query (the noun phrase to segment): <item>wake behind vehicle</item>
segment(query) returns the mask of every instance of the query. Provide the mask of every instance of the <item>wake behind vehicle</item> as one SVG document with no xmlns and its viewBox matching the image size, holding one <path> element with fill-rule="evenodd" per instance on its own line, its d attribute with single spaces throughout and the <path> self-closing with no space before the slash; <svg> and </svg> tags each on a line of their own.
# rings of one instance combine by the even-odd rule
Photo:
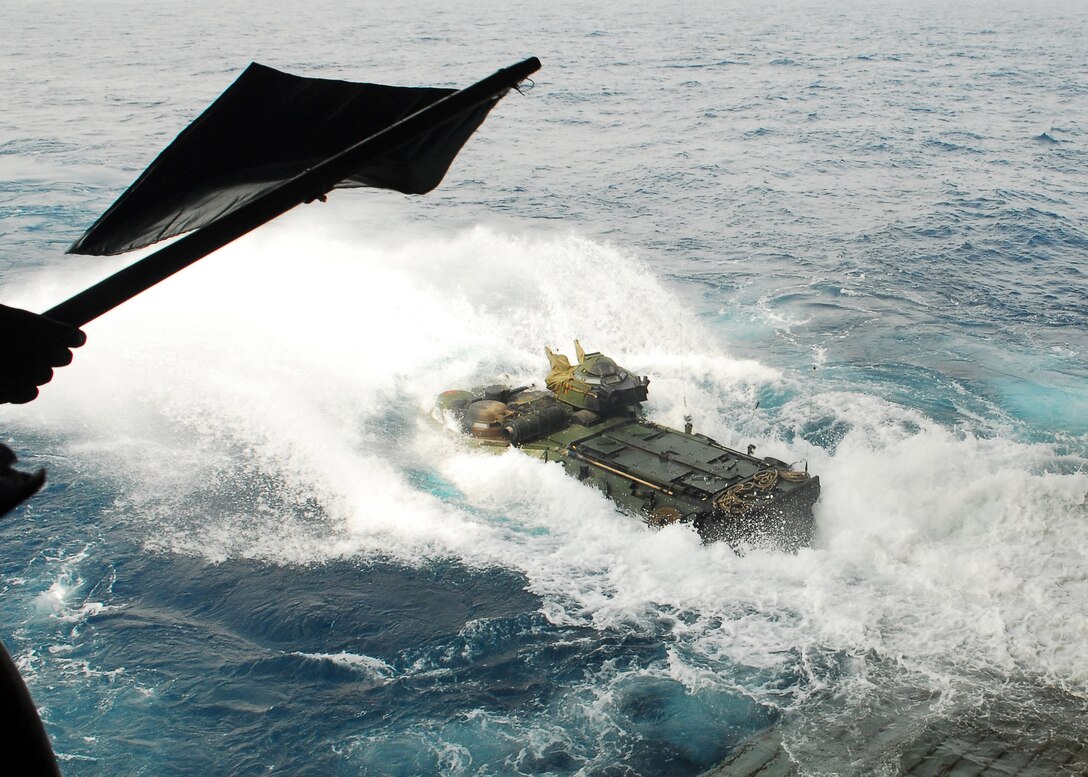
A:
<svg viewBox="0 0 1088 777">
<path fill-rule="evenodd" d="M 552 368 L 542 389 L 496 385 L 471 390 L 449 390 L 438 396 L 435 412 L 439 420 L 470 435 L 480 445 L 502 449 L 513 446 L 544 461 L 558 461 L 570 475 L 601 490 L 626 511 L 639 515 L 650 525 L 663 526 L 677 522 L 691 524 L 705 542 L 723 540 L 731 544 L 771 545 L 792 551 L 811 542 L 814 528 L 813 508 L 820 492 L 819 478 L 771 457 L 760 458 L 727 448 L 707 436 L 692 432 L 690 422 L 682 432 L 644 419 L 641 404 L 647 399 L 649 378 L 634 375 L 600 352 L 586 354 L 575 340 L 577 363 L 572 366 L 567 357 L 545 349 Z"/>
</svg>

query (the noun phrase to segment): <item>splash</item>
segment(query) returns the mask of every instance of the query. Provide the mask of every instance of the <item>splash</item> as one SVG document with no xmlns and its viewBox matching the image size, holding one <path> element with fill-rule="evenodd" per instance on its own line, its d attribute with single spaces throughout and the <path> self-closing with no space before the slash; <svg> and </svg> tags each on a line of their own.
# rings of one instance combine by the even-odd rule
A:
<svg viewBox="0 0 1088 777">
<path fill-rule="evenodd" d="M 913 409 L 725 354 L 698 315 L 631 253 L 574 234 L 512 233 L 499 227 L 477 227 L 450 234 L 406 225 L 399 234 L 376 236 L 359 227 L 303 226 L 292 217 L 233 245 L 88 327 L 90 343 L 19 421 L 66 438 L 69 452 L 121 481 L 118 512 L 151 551 L 192 554 L 214 561 L 248 557 L 287 565 L 341 558 L 391 558 L 410 565 L 451 557 L 471 567 L 506 567 L 523 575 L 551 624 L 647 634 L 669 646 L 661 676 L 688 689 L 738 692 L 775 709 L 795 709 L 844 684 L 858 692 L 872 683 L 872 661 L 899 668 L 899 682 L 948 696 L 968 694 L 981 678 L 1024 678 L 1088 699 L 1088 621 L 1077 605 L 1088 597 L 1085 461 L 1046 445 L 1032 445 L 943 427 Z M 751 440 L 766 455 L 807 462 L 823 478 L 819 545 L 794 556 L 703 545 L 682 525 L 654 532 L 551 466 L 517 454 L 484 454 L 428 423 L 432 398 L 443 389 L 501 380 L 520 385 L 543 379 L 543 345 L 566 346 L 575 337 L 652 379 L 650 414 L 671 426 L 693 412 L 701 430 L 737 448 Z M 773 408 L 756 409 L 758 396 L 777 396 Z"/>
</svg>

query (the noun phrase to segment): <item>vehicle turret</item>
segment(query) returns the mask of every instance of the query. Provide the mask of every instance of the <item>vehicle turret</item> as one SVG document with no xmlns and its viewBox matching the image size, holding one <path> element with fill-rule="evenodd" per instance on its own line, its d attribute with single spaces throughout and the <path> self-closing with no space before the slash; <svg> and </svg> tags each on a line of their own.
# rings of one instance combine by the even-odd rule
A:
<svg viewBox="0 0 1088 777">
<path fill-rule="evenodd" d="M 599 352 L 586 354 L 576 339 L 575 344 L 577 364 L 571 366 L 569 358 L 546 347 L 545 351 L 551 366 L 551 371 L 545 381 L 547 387 L 559 401 L 575 408 L 589 410 L 604 416 L 629 416 L 638 414 L 640 403 L 647 400 L 649 379 L 635 375 L 616 364 L 612 359 Z"/>
</svg>

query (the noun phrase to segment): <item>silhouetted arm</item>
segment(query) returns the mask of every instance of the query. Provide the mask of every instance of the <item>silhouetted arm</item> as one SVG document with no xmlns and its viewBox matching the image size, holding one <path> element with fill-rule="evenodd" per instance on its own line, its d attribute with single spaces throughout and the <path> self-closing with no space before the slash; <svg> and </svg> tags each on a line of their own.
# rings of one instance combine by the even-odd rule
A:
<svg viewBox="0 0 1088 777">
<path fill-rule="evenodd" d="M 0 724 L 3 728 L 5 747 L 6 774 L 42 775 L 42 777 L 57 777 L 61 776 L 50 742 L 28 690 L 6 648 L 0 642 Z"/>
<path fill-rule="evenodd" d="M 82 345 L 87 338 L 79 329 L 27 311 L 0 305 L 0 403 L 25 403 L 38 396 L 38 387 L 52 379 L 53 368 L 69 364 L 72 359 L 71 349 Z M 0 727 L 6 747 L 5 757 L 10 761 L 8 766 L 24 773 L 55 777 L 61 776 L 50 742 L 29 692 L 6 648 L 0 642 Z M 4 515 L 38 491 L 46 479 L 44 468 L 30 474 L 13 468 L 17 456 L 5 445 L 0 444 L 0 516 Z"/>
<path fill-rule="evenodd" d="M 0 305 L 0 403 L 26 403 L 38 397 L 38 387 L 48 382 L 53 377 L 53 368 L 68 365 L 72 360 L 72 349 L 84 344 L 87 336 L 77 327 L 24 310 Z"/>
</svg>

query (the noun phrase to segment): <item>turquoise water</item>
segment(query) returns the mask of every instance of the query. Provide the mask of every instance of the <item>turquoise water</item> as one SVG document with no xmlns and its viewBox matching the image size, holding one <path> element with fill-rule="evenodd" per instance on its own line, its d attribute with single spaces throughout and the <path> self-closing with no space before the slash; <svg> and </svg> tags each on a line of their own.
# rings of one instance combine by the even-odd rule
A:
<svg viewBox="0 0 1088 777">
<path fill-rule="evenodd" d="M 6 111 L 0 118 L 0 300 L 42 311 L 130 260 L 65 257 L 62 253 L 171 138 L 253 60 L 302 74 L 392 83 L 463 86 L 532 54 L 544 62 L 530 90 L 506 97 L 461 154 L 441 188 L 424 198 L 353 190 L 291 213 L 85 328 L 90 341 L 31 405 L 0 410 L 4 439 L 28 465 L 49 468 L 47 489 L 5 522 L 0 634 L 25 674 L 67 774 L 699 774 L 750 734 L 777 724 L 805 773 L 856 774 L 852 720 L 898 719 L 905 726 L 991 713 L 1041 737 L 1050 729 L 1083 738 L 1088 686 L 1088 387 L 1087 13 L 1076 3 L 932 4 L 623 4 L 510 8 L 480 4 L 346 9 L 330 3 L 164 6 L 123 1 L 8 8 L 0 39 Z M 649 413 L 677 427 L 690 412 L 698 429 L 728 444 L 808 465 L 823 481 L 817 545 L 794 556 L 702 545 L 681 526 L 654 533 L 550 466 L 515 454 L 484 456 L 426 421 L 432 396 L 449 387 L 543 379 L 545 343 L 571 353 L 573 337 L 651 379 Z"/>
</svg>

